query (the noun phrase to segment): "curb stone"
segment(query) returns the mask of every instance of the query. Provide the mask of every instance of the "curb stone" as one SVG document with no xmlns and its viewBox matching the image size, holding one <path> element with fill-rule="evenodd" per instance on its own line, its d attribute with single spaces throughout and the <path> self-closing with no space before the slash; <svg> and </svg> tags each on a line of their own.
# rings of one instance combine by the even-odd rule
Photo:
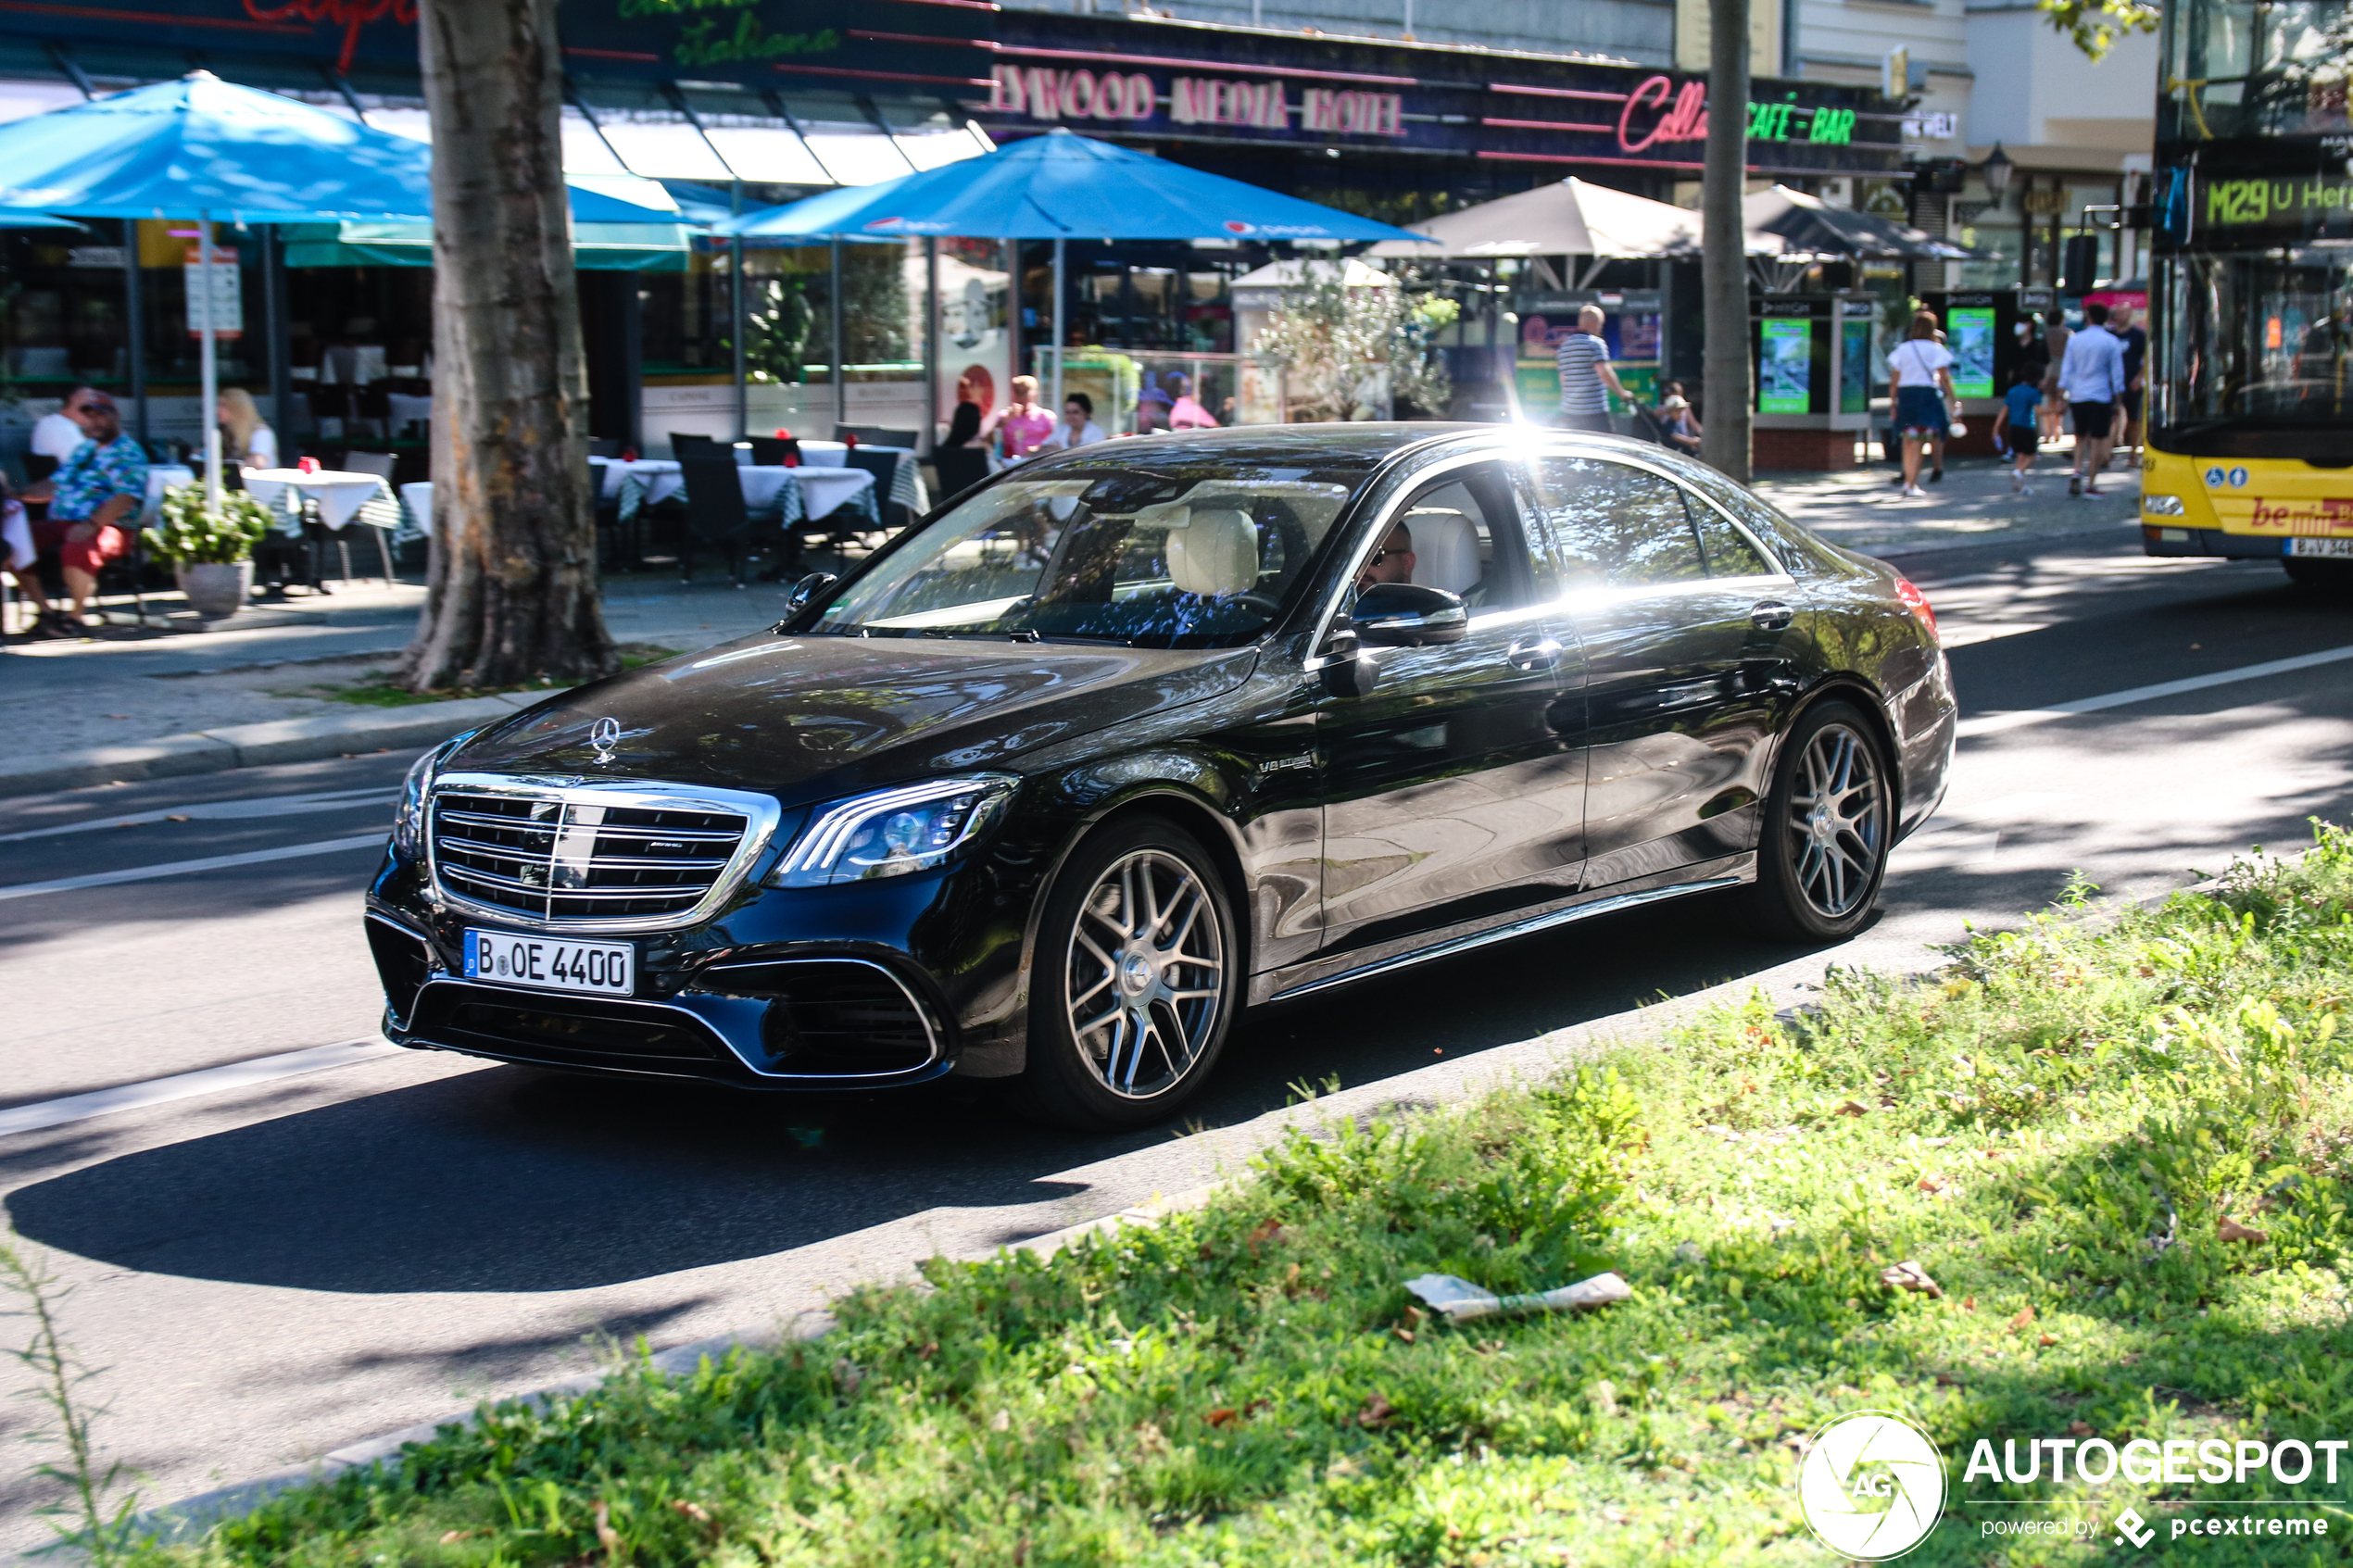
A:
<svg viewBox="0 0 2353 1568">
<path fill-rule="evenodd" d="M 101 784 L 208 773 L 246 767 L 321 759 L 361 751 L 431 745 L 473 723 L 503 718 L 560 693 L 547 690 L 422 704 L 403 709 L 326 714 L 195 732 L 146 742 L 0 759 L 0 797 L 41 794 Z"/>
<path fill-rule="evenodd" d="M 220 1522 L 252 1512 L 274 1496 L 301 1486 L 331 1480 L 354 1469 L 397 1464 L 404 1446 L 431 1440 L 443 1427 L 472 1425 L 478 1406 L 439 1420 L 421 1423 L 338 1449 L 313 1462 L 194 1496 L 137 1515 L 136 1528 L 170 1544 L 194 1539 Z M 832 1313 L 815 1311 L 765 1329 L 716 1336 L 654 1353 L 648 1359 L 654 1371 L 673 1378 L 691 1374 L 705 1359 L 717 1360 L 736 1348 L 756 1349 L 821 1338 L 837 1324 Z M 1212 1183 L 1008 1245 L 1003 1251 L 1028 1253 L 1043 1261 L 1088 1237 L 1111 1235 L 1126 1226 L 1152 1224 L 1172 1214 L 1201 1209 L 1228 1184 Z M 542 1405 L 598 1387 L 610 1374 L 592 1372 L 533 1392 L 494 1401 L 500 1405 Z M 11 1559 L 11 1568 L 53 1568 L 69 1560 L 54 1549 Z"/>
</svg>

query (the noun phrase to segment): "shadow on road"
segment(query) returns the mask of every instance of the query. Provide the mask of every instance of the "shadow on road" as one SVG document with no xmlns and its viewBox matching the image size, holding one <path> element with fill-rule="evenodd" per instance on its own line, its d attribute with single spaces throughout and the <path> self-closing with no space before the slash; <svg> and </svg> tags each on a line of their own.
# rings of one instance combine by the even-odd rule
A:
<svg viewBox="0 0 2353 1568">
<path fill-rule="evenodd" d="M 1079 1135 L 1018 1122 L 983 1086 L 952 1081 L 921 1093 L 763 1096 L 691 1086 L 611 1082 L 497 1067 L 120 1156 L 17 1190 L 7 1205 L 17 1231 L 42 1245 L 139 1272 L 338 1293 L 554 1292 L 608 1285 L 784 1252 L 935 1209 L 1019 1209 L 1087 1189 L 1062 1173 L 1173 1137 L 1179 1128 Z M 1720 902 L 1699 898 L 1457 959 L 1315 1001 L 1253 1014 L 1235 1037 L 1209 1091 L 1186 1110 L 1185 1127 L 1232 1125 L 1285 1104 L 1294 1082 L 1361 1085 L 1561 1029 L 1788 961 L 1803 950 L 1752 942 L 1730 926 Z M 1008 1215 L 1008 1235 L 1030 1234 L 1035 1214 Z"/>
</svg>

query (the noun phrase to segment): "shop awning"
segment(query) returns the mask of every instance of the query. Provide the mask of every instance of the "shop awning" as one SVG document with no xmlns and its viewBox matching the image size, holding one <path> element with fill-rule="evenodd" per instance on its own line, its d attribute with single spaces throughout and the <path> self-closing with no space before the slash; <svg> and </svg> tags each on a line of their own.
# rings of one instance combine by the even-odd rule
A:
<svg viewBox="0 0 2353 1568">
<path fill-rule="evenodd" d="M 433 227 L 427 223 L 374 223 L 348 221 L 338 224 L 284 226 L 285 265 L 295 268 L 353 266 L 430 267 L 433 263 Z M 687 270 L 693 230 L 677 223 L 575 223 L 573 228 L 574 267 L 596 270 L 678 271 Z"/>
</svg>

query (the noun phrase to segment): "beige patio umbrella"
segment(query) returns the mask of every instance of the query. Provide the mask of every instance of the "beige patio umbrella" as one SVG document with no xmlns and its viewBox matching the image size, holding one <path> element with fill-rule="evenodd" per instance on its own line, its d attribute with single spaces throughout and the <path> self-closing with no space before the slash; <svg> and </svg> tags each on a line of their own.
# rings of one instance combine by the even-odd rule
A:
<svg viewBox="0 0 2353 1568">
<path fill-rule="evenodd" d="M 1410 227 L 1429 237 L 1427 243 L 1382 242 L 1369 251 L 1374 257 L 1482 258 L 1568 255 L 1602 257 L 1697 257 L 1700 249 L 1701 220 L 1697 212 L 1572 178 L 1442 215 Z"/>
</svg>

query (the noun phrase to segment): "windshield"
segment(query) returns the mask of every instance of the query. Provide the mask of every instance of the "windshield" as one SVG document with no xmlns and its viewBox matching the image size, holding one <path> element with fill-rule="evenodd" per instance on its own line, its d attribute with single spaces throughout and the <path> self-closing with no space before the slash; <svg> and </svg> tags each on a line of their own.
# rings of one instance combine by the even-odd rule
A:
<svg viewBox="0 0 2353 1568">
<path fill-rule="evenodd" d="M 2353 247 L 2323 245 L 2236 254 L 2180 254 L 2162 259 L 2156 278 L 2165 330 L 2152 383 L 2152 445 L 2188 456 L 2298 458 L 2339 465 L 2353 456 L 2346 438 L 2353 432 Z"/>
<path fill-rule="evenodd" d="M 2343 63 L 2353 44 L 2353 0 L 2182 0 L 2172 8 L 2159 136 L 2167 140 L 2202 141 L 2343 132 L 2348 129 L 2347 82 Z"/>
<path fill-rule="evenodd" d="M 1363 475 L 1263 469 L 1202 476 L 1197 465 L 1168 471 L 1142 468 L 1063 470 L 997 483 L 931 523 L 844 587 L 811 629 L 820 633 L 915 636 L 1029 636 L 1174 648 L 1229 646 L 1252 640 L 1274 621 L 1305 583 L 1310 565 Z"/>
</svg>

